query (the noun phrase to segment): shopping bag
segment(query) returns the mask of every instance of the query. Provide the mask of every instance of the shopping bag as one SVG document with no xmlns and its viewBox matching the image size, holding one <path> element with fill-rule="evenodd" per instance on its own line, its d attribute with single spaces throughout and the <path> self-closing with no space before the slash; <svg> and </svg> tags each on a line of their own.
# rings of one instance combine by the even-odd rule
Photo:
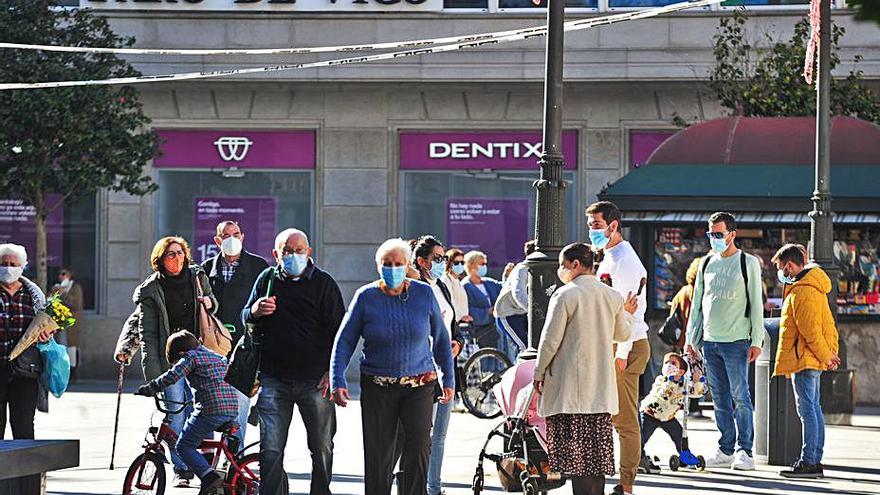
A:
<svg viewBox="0 0 880 495">
<path fill-rule="evenodd" d="M 43 368 L 40 379 L 44 387 L 57 398 L 60 398 L 62 394 L 66 391 L 69 381 L 71 367 L 68 352 L 66 347 L 57 343 L 54 339 L 50 339 L 47 343 L 38 343 L 37 346 L 43 360 Z"/>
</svg>

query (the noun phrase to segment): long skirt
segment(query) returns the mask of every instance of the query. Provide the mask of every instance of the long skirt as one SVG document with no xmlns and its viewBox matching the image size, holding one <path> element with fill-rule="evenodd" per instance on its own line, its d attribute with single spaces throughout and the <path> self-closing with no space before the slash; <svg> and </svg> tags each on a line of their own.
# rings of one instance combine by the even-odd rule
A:
<svg viewBox="0 0 880 495">
<path fill-rule="evenodd" d="M 613 431 L 611 415 L 606 413 L 599 414 L 558 414 L 546 418 L 549 456 L 551 468 L 555 471 L 574 476 L 602 476 L 615 474 L 614 459 Z"/>
</svg>

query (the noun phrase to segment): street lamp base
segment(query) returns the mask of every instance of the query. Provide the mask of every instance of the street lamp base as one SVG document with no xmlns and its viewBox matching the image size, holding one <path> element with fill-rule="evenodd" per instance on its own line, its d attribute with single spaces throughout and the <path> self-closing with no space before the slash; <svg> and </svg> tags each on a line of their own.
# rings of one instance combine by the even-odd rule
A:
<svg viewBox="0 0 880 495">
<path fill-rule="evenodd" d="M 537 349 L 544 324 L 547 316 L 546 311 L 548 307 L 550 298 L 555 290 L 562 285 L 557 275 L 559 249 L 540 248 L 528 256 L 525 261 L 529 274 L 528 348 L 522 351 L 519 356 L 519 360 L 533 359 L 537 357 Z"/>
</svg>

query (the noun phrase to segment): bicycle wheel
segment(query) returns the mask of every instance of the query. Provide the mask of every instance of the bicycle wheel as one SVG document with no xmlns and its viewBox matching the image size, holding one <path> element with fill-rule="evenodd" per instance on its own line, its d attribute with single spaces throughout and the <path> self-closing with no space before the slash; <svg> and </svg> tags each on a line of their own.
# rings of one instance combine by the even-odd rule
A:
<svg viewBox="0 0 880 495">
<path fill-rule="evenodd" d="M 232 495 L 258 495 L 260 483 L 259 467 L 259 453 L 254 452 L 241 457 L 238 461 L 239 468 L 237 471 L 230 466 L 225 482 L 228 486 L 233 487 L 233 491 Z"/>
<path fill-rule="evenodd" d="M 164 465 L 161 458 L 156 454 L 152 452 L 146 452 L 139 456 L 133 461 L 128 470 L 125 477 L 122 493 L 124 495 L 163 495 L 165 490 L 166 476 Z"/>
<path fill-rule="evenodd" d="M 507 356 L 499 350 L 492 348 L 486 348 L 478 351 L 469 357 L 464 366 L 462 374 L 464 382 L 461 388 L 462 400 L 468 412 L 479 418 L 488 419 L 498 417 L 501 413 L 500 407 L 494 397 L 493 386 L 500 382 L 503 374 L 512 364 Z"/>
</svg>

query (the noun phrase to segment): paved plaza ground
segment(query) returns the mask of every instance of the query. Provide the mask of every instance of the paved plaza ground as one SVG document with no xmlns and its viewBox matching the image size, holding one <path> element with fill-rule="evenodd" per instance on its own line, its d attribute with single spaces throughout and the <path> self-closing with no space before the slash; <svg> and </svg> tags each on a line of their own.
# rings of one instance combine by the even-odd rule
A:
<svg viewBox="0 0 880 495">
<path fill-rule="evenodd" d="M 48 493 L 60 495 L 96 494 L 120 494 L 125 469 L 137 454 L 151 417 L 156 424 L 160 418 L 154 415 L 152 399 L 132 396 L 135 383 L 127 384 L 128 393 L 123 396 L 115 471 L 109 471 L 115 404 L 115 383 L 103 382 L 78 383 L 60 399 L 50 402 L 51 414 L 38 414 L 36 422 L 37 437 L 43 439 L 79 439 L 81 443 L 80 467 L 52 473 L 47 478 Z M 880 494 L 880 409 L 860 409 L 852 426 L 832 426 L 828 428 L 826 451 L 826 479 L 810 481 L 793 481 L 780 478 L 776 473 L 780 467 L 760 465 L 755 472 L 747 473 L 719 470 L 704 473 L 664 471 L 661 475 L 640 476 L 636 493 L 640 495 L 751 494 Z M 446 446 L 446 454 L 443 474 L 446 492 L 451 495 L 469 493 L 477 454 L 487 433 L 498 420 L 481 420 L 464 413 L 453 414 Z M 338 431 L 336 438 L 333 492 L 338 495 L 363 494 L 363 461 L 359 403 L 355 401 L 344 409 L 338 409 Z M 296 416 L 286 452 L 286 466 L 291 482 L 291 493 L 308 493 L 310 463 L 303 430 Z M 691 444 L 694 451 L 708 456 L 713 452 L 718 435 L 710 419 L 690 421 Z M 659 430 L 648 446 L 648 451 L 665 460 L 674 452 L 673 445 Z M 487 494 L 503 493 L 494 472 L 487 480 Z M 197 489 L 168 489 L 170 495 L 196 495 Z M 258 440 L 258 430 L 252 428 L 248 433 L 248 442 Z M 572 493 L 567 486 L 552 493 Z M 608 488 L 612 488 L 614 480 L 610 478 Z"/>
</svg>

